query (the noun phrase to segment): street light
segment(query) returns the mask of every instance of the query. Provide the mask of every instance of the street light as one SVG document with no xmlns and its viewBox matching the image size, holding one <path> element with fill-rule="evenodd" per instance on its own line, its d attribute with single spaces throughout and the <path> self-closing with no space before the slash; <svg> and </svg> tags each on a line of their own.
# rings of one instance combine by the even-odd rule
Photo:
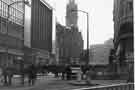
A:
<svg viewBox="0 0 135 90">
<path fill-rule="evenodd" d="M 89 62 L 89 13 L 85 11 L 81 10 L 71 10 L 71 12 L 81 12 L 86 14 L 87 16 L 87 60 L 86 64 L 90 63 Z"/>
</svg>

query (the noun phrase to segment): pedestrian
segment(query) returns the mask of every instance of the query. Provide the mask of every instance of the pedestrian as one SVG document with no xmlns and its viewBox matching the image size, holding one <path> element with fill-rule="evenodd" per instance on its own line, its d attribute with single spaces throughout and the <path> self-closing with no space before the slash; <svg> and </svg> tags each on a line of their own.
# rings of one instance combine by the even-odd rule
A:
<svg viewBox="0 0 135 90">
<path fill-rule="evenodd" d="M 82 70 L 80 68 L 77 74 L 77 80 L 80 82 L 82 79 Z"/>
<path fill-rule="evenodd" d="M 86 72 L 88 71 L 88 67 L 83 65 L 81 68 L 82 72 L 82 78 L 83 80 L 86 79 Z"/>
<path fill-rule="evenodd" d="M 71 78 L 71 71 L 72 73 L 70 66 L 67 66 L 66 68 L 66 72 L 67 80 L 70 80 Z"/>
<path fill-rule="evenodd" d="M 4 78 L 2 74 L 3 74 L 3 71 L 1 67 L 0 70 L 0 85 L 3 85 L 4 83 Z"/>
<path fill-rule="evenodd" d="M 87 84 L 91 84 L 92 77 L 94 73 L 93 68 L 89 68 L 86 72 L 86 82 Z"/>
<path fill-rule="evenodd" d="M 7 71 L 5 66 L 3 69 L 3 70 L 2 74 L 4 78 L 4 85 L 7 86 L 8 85 L 8 81 L 7 78 L 8 76 Z"/>
<path fill-rule="evenodd" d="M 14 70 L 12 66 L 8 66 L 8 67 L 3 68 L 3 72 L 4 80 L 4 85 L 7 85 L 5 86 L 10 85 L 12 84 L 13 70 L 14 72 Z"/>
<path fill-rule="evenodd" d="M 63 66 L 62 75 L 62 80 L 65 80 L 65 76 L 66 70 L 65 66 Z"/>
<path fill-rule="evenodd" d="M 25 72 L 25 68 L 23 66 L 20 71 L 21 77 L 21 84 L 24 85 Z"/>
<path fill-rule="evenodd" d="M 37 71 L 35 65 L 33 64 L 31 65 L 30 65 L 28 69 L 30 70 L 28 70 L 28 74 L 29 82 L 28 80 L 29 84 L 30 85 L 34 85 L 35 83 Z"/>
<path fill-rule="evenodd" d="M 128 76 L 127 83 L 130 82 L 134 82 L 134 65 L 130 64 L 132 65 L 129 64 L 128 72 Z"/>
</svg>

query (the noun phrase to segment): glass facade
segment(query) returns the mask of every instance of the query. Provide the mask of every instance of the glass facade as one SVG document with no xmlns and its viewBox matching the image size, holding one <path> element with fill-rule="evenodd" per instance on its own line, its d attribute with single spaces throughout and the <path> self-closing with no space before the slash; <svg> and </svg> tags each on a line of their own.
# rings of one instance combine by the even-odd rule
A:
<svg viewBox="0 0 135 90">
<path fill-rule="evenodd" d="M 9 12 L 8 9 L 8 5 L 12 4 L 14 2 L 21 1 L 19 0 L 0 0 L 0 16 L 4 18 L 7 18 L 8 16 L 8 11 L 9 13 L 9 20 L 17 24 L 22 25 L 23 25 L 24 12 L 24 8 L 23 10 L 24 7 L 24 4 L 22 3 L 16 3 L 12 5 L 9 7 Z"/>
<path fill-rule="evenodd" d="M 24 26 L 24 3 L 22 2 L 17 3 L 17 1 L 24 1 L 22 0 L 0 0 L 0 47 L 3 51 L 0 52 L 0 59 L 1 57 L 0 64 L 1 62 L 0 66 L 2 66 L 7 65 L 7 66 L 11 65 L 16 66 L 14 62 L 15 59 L 16 61 L 16 58 L 23 55 L 23 50 L 22 52 L 23 44 L 23 36 L 24 32 L 23 34 Z M 8 11 L 8 7 L 9 5 L 9 9 Z"/>
</svg>

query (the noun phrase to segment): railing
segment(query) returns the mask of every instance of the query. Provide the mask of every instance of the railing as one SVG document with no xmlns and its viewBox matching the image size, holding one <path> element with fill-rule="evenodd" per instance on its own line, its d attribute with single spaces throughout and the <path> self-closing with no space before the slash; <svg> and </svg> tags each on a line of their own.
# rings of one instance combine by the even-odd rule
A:
<svg viewBox="0 0 135 90">
<path fill-rule="evenodd" d="M 23 16 L 24 14 L 23 7 L 18 8 L 14 6 L 11 6 L 9 12 L 10 17 L 9 20 L 17 24 L 22 25 L 23 25 Z M 8 16 L 8 3 L 4 2 L 5 1 L 0 0 L 0 16 L 4 18 L 7 18 Z"/>
<path fill-rule="evenodd" d="M 110 85 L 104 86 L 96 86 L 88 88 L 72 89 L 75 90 L 134 90 L 134 83 L 123 83 L 121 84 Z"/>
</svg>

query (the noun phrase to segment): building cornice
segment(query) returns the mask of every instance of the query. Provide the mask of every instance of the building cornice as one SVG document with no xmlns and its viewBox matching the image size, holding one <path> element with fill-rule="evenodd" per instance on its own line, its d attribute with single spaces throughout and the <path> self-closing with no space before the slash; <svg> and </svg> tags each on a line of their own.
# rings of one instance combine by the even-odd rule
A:
<svg viewBox="0 0 135 90">
<path fill-rule="evenodd" d="M 53 10 L 53 8 L 48 2 L 44 0 L 39 0 L 46 5 L 50 10 Z"/>
</svg>

